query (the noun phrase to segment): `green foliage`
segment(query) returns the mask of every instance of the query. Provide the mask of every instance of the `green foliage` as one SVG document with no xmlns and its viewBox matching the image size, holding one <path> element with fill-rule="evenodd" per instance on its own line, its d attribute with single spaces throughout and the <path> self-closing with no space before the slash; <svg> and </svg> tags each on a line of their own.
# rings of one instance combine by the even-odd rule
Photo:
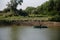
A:
<svg viewBox="0 0 60 40">
<path fill-rule="evenodd" d="M 28 13 L 31 14 L 33 10 L 37 9 L 33 7 L 28 7 L 24 10 Z"/>
<path fill-rule="evenodd" d="M 3 11 L 0 11 L 1 14 Z"/>
<path fill-rule="evenodd" d="M 18 15 L 26 17 L 24 16 L 28 16 L 28 13 L 21 9 L 20 8 L 19 13 Z"/>
<path fill-rule="evenodd" d="M 8 8 L 6 8 L 2 11 L 5 13 L 10 12 L 10 9 Z"/>
<path fill-rule="evenodd" d="M 31 14 L 32 12 L 32 14 L 36 14 L 37 16 L 38 12 L 35 8 L 35 10 L 32 10 Z"/>
<path fill-rule="evenodd" d="M 60 16 L 55 16 L 50 19 L 49 20 L 49 21 L 53 21 L 60 22 Z"/>
<path fill-rule="evenodd" d="M 8 4 L 8 8 L 4 9 L 3 13 L 4 11 L 5 13 L 11 11 L 12 11 L 13 14 L 11 14 L 7 15 L 10 17 L 14 15 L 14 16 L 18 15 L 16 16 L 25 16 L 23 17 L 27 16 L 31 17 L 29 16 L 34 17 L 50 17 L 50 19 L 48 20 L 53 21 L 60 21 L 60 0 L 50 0 L 48 1 L 47 1 L 41 5 L 35 8 L 36 7 L 28 7 L 24 10 L 20 9 L 22 10 L 17 10 L 16 8 L 18 4 L 18 3 L 15 2 L 13 5 L 14 6 L 9 6 L 12 4 Z M 12 0 L 11 3 L 13 3 Z M 9 8 L 10 8 L 10 9 L 9 10 Z M 15 13 L 13 13 L 13 12 L 14 12 Z M 59 16 L 56 16 L 57 15 Z M 54 16 L 54 17 L 53 18 L 53 16 Z"/>
<path fill-rule="evenodd" d="M 27 7 L 25 11 L 27 11 L 27 13 L 31 14 L 29 13 L 34 13 L 30 15 L 36 14 L 35 15 L 39 14 L 41 17 L 41 15 L 54 16 L 54 17 L 51 18 L 51 20 L 60 21 L 60 0 L 50 0 L 48 1 L 47 1 L 43 4 L 42 5 L 37 7 L 38 8 L 28 7 Z M 58 16 L 57 18 L 56 16 L 57 14 Z"/>
</svg>

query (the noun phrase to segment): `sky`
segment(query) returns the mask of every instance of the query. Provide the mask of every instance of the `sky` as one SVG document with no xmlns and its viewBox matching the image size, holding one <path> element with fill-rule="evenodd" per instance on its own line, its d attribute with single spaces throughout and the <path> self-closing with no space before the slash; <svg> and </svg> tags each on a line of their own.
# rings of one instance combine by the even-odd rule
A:
<svg viewBox="0 0 60 40">
<path fill-rule="evenodd" d="M 17 8 L 18 9 L 23 8 L 21 9 L 25 9 L 30 6 L 31 7 L 35 7 L 39 6 L 45 2 L 49 0 L 23 0 L 22 6 L 18 5 Z M 0 0 L 0 10 L 4 10 L 2 9 L 7 8 L 6 4 L 11 0 Z"/>
</svg>

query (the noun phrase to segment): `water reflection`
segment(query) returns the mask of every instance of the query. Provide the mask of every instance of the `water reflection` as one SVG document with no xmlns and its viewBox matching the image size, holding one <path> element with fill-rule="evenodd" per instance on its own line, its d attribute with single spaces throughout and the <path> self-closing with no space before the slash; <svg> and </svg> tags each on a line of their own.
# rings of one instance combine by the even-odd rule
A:
<svg viewBox="0 0 60 40">
<path fill-rule="evenodd" d="M 21 40 L 58 40 L 58 31 L 54 29 L 53 30 L 48 28 L 46 29 L 46 28 L 45 29 L 44 28 L 43 29 L 35 29 L 35 28 L 25 28 L 23 30 L 21 28 L 19 33 L 20 33 L 19 39 L 21 39 Z M 22 30 L 22 31 L 21 30 Z"/>
<path fill-rule="evenodd" d="M 59 32 L 60 32 L 60 30 L 57 29 L 43 28 L 43 29 L 36 29 L 32 27 L 19 27 L 17 28 L 17 33 L 16 30 L 13 32 L 11 27 L 3 27 L 3 28 L 0 28 L 0 40 L 12 40 L 12 36 L 14 37 L 15 34 L 17 34 L 18 37 L 17 37 L 17 40 L 59 40 Z M 11 35 L 13 33 L 14 35 Z M 16 33 L 15 32 L 16 32 Z M 15 33 L 15 34 L 14 34 Z"/>
<path fill-rule="evenodd" d="M 5 28 L 0 28 L 0 40 L 11 40 L 10 35 L 11 37 L 11 28 L 9 27 L 3 27 Z"/>
</svg>

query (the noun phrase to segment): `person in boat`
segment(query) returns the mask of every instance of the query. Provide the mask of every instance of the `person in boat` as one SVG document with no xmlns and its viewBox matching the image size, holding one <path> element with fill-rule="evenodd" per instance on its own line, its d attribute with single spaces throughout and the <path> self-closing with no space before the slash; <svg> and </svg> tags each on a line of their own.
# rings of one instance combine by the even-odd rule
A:
<svg viewBox="0 0 60 40">
<path fill-rule="evenodd" d="M 34 26 L 34 28 L 49 28 L 47 26 L 43 26 L 41 23 L 40 26 Z"/>
</svg>

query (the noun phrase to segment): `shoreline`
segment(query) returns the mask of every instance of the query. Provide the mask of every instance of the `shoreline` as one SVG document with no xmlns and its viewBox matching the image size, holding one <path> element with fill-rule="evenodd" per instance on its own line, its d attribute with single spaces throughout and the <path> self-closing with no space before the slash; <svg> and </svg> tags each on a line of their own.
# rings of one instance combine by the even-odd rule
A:
<svg viewBox="0 0 60 40">
<path fill-rule="evenodd" d="M 34 20 L 14 20 L 10 21 L 6 20 L 0 20 L 0 26 L 14 26 L 12 25 L 21 26 L 37 26 L 41 25 L 51 27 L 59 27 L 60 29 L 60 22 L 56 22 L 46 21 Z"/>
</svg>

